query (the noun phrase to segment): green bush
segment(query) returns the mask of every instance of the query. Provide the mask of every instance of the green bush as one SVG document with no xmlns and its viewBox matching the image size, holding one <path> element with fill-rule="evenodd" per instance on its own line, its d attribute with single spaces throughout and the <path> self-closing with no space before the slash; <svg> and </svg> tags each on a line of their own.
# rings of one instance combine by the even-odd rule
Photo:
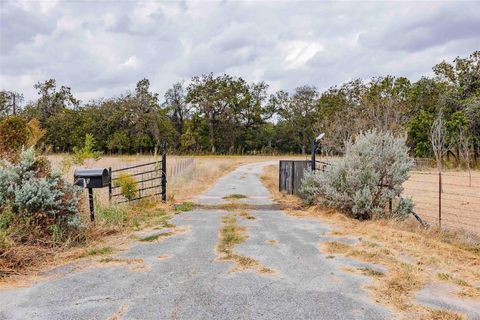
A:
<svg viewBox="0 0 480 320">
<path fill-rule="evenodd" d="M 62 179 L 59 173 L 51 170 L 49 162 L 44 158 L 35 156 L 35 151 L 31 148 L 21 152 L 19 162 L 14 164 L 6 160 L 0 160 L 0 225 L 3 230 L 10 228 L 10 224 L 23 225 L 25 230 L 29 230 L 32 232 L 21 235 L 19 241 L 24 241 L 23 237 L 34 241 L 36 237 L 48 236 L 54 242 L 60 242 L 63 237 L 67 235 L 69 230 L 81 228 L 81 220 L 78 214 L 80 188 L 69 183 Z"/>
<path fill-rule="evenodd" d="M 27 121 L 23 118 L 19 116 L 9 116 L 0 120 L 0 156 L 3 158 L 12 159 L 10 160 L 16 159 L 17 155 L 21 151 L 22 147 L 26 146 L 30 135 Z"/>
<path fill-rule="evenodd" d="M 324 172 L 306 172 L 301 189 L 301 194 L 307 203 L 318 203 L 330 207 L 336 208 L 360 220 L 389 217 L 404 218 L 413 210 L 413 202 L 409 199 L 404 199 L 400 197 L 403 190 L 402 183 L 407 180 L 409 172 L 413 167 L 413 162 L 408 155 L 408 149 L 403 138 L 397 138 L 388 132 L 379 132 L 373 130 L 358 135 L 355 141 L 351 140 L 346 142 L 346 151 L 344 157 L 328 166 Z M 391 214 L 388 209 L 390 199 L 393 199 L 393 206 Z"/>
<path fill-rule="evenodd" d="M 120 187 L 121 191 L 121 194 L 129 201 L 134 199 L 138 197 L 137 185 L 136 182 L 135 178 L 127 174 L 121 174 L 115 184 L 115 185 Z"/>
</svg>

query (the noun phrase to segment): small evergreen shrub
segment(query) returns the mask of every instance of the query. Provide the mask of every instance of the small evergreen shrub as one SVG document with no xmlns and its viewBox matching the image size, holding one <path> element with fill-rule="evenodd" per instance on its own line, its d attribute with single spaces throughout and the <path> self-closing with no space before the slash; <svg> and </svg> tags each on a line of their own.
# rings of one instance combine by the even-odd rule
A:
<svg viewBox="0 0 480 320">
<path fill-rule="evenodd" d="M 86 159 L 93 159 L 96 161 L 100 159 L 101 152 L 95 150 L 96 148 L 95 149 L 96 142 L 94 136 L 91 134 L 86 134 L 83 147 L 80 148 L 76 147 L 73 148 L 73 160 L 74 164 L 79 164 L 79 165 L 83 164 Z"/>
<path fill-rule="evenodd" d="M 306 172 L 301 189 L 301 194 L 307 203 L 316 203 L 335 208 L 353 217 L 361 220 L 377 218 L 393 217 L 403 219 L 411 213 L 413 206 L 411 199 L 404 199 L 400 197 L 403 190 L 402 185 L 408 178 L 409 171 L 413 168 L 413 160 L 408 157 L 408 149 L 403 138 L 396 138 L 389 132 L 380 132 L 373 130 L 362 133 L 354 140 L 346 141 L 346 151 L 343 158 L 333 163 L 322 172 Z M 390 213 L 389 207 L 389 199 L 393 199 L 393 207 Z"/>
<path fill-rule="evenodd" d="M 56 243 L 60 242 L 67 235 L 69 230 L 78 229 L 81 225 L 81 220 L 78 214 L 79 200 L 79 193 L 81 189 L 63 180 L 59 173 L 51 170 L 49 162 L 44 158 L 36 156 L 33 148 L 21 152 L 18 164 L 5 160 L 0 160 L 0 218 L 2 229 L 9 229 L 13 225 L 21 225 L 24 230 L 30 230 L 21 235 L 19 241 L 38 240 L 46 236 Z"/>
<path fill-rule="evenodd" d="M 63 159 L 61 163 L 62 169 L 63 171 L 67 171 L 74 165 L 84 165 L 87 160 L 99 161 L 101 153 L 102 152 L 96 151 L 96 142 L 94 136 L 91 134 L 86 134 L 83 146 L 81 147 L 73 147 L 73 154 Z"/>
</svg>

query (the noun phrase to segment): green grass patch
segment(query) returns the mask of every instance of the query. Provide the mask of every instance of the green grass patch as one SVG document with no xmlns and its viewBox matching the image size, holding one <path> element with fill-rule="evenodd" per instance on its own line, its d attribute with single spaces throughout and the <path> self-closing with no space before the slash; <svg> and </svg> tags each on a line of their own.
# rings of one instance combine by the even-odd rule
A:
<svg viewBox="0 0 480 320">
<path fill-rule="evenodd" d="M 192 211 L 193 208 L 195 204 L 192 202 L 182 202 L 184 203 L 174 205 L 174 209 L 175 213 L 184 212 Z"/>
<path fill-rule="evenodd" d="M 382 272 L 368 267 L 364 267 L 362 268 L 358 268 L 358 270 L 359 270 L 364 274 L 371 277 L 383 277 L 385 274 Z"/>
<path fill-rule="evenodd" d="M 89 256 L 102 255 L 109 254 L 113 252 L 113 248 L 109 247 L 103 247 L 99 248 L 93 248 L 88 250 L 87 253 Z"/>
<path fill-rule="evenodd" d="M 118 206 L 112 206 L 108 207 L 102 208 L 99 210 L 97 210 L 97 214 L 98 218 L 108 224 L 112 225 L 116 225 L 123 224 L 127 221 L 127 216 L 128 214 L 126 209 L 122 207 Z"/>
<path fill-rule="evenodd" d="M 156 240 L 161 236 L 158 234 L 154 235 L 148 236 L 146 237 L 138 239 L 143 242 L 151 242 Z"/>
<path fill-rule="evenodd" d="M 243 199 L 248 197 L 242 194 L 229 194 L 231 195 L 224 196 L 223 199 Z"/>
<path fill-rule="evenodd" d="M 171 232 L 164 232 L 166 233 L 162 233 L 149 236 L 142 238 L 139 239 L 139 241 L 146 242 L 152 242 L 157 240 L 160 238 L 168 237 L 173 235 L 175 233 Z"/>
<path fill-rule="evenodd" d="M 246 236 L 242 232 L 239 226 L 238 226 L 236 217 L 232 214 L 228 214 L 222 218 L 223 226 L 220 231 L 221 238 L 218 246 L 218 250 L 223 253 L 230 259 L 231 251 L 233 246 L 242 242 L 246 240 Z"/>
</svg>

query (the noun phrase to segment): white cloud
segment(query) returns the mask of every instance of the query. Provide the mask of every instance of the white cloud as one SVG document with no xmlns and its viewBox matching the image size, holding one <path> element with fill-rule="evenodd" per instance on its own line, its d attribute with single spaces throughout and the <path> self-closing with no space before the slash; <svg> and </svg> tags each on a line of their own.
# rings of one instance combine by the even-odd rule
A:
<svg viewBox="0 0 480 320">
<path fill-rule="evenodd" d="M 314 42 L 300 41 L 294 41 L 287 43 L 286 47 L 287 55 L 285 59 L 287 63 L 287 69 L 295 69 L 303 66 L 320 51 L 323 51 L 323 47 L 319 44 Z"/>
<path fill-rule="evenodd" d="M 189 80 L 192 76 L 207 72 L 228 73 L 253 81 L 263 80 L 270 84 L 270 88 L 291 90 L 297 86 L 308 84 L 324 89 L 351 79 L 391 74 L 416 79 L 431 72 L 431 67 L 444 59 L 450 60 L 458 56 L 465 56 L 480 48 L 480 2 L 348 2 L 208 1 L 163 2 L 151 1 L 95 2 L 67 1 L 2 1 L 0 5 L 0 89 L 16 90 L 24 93 L 27 99 L 33 99 L 37 96 L 32 84 L 54 77 L 59 84 L 67 85 L 84 101 L 102 96 L 114 96 L 134 87 L 136 82 L 145 77 L 150 79 L 154 90 L 162 94 L 176 81 Z"/>
</svg>

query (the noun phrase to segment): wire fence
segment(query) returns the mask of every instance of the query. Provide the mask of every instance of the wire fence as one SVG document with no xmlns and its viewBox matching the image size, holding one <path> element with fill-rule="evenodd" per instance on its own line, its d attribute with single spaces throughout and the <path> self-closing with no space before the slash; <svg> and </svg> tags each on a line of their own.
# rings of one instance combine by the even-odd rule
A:
<svg viewBox="0 0 480 320">
<path fill-rule="evenodd" d="M 431 225 L 439 226 L 443 228 L 454 229 L 461 229 L 473 232 L 480 233 L 480 172 L 476 171 L 469 172 L 463 171 L 449 171 L 440 173 L 430 170 L 420 170 L 418 171 L 412 171 L 409 180 L 404 183 L 404 191 L 403 195 L 411 197 L 414 202 L 416 212 Z"/>
<path fill-rule="evenodd" d="M 170 160 L 167 166 L 167 179 L 170 180 L 183 175 L 191 170 L 195 168 L 195 158 L 191 157 L 189 158 L 179 158 L 172 160 Z"/>
</svg>

